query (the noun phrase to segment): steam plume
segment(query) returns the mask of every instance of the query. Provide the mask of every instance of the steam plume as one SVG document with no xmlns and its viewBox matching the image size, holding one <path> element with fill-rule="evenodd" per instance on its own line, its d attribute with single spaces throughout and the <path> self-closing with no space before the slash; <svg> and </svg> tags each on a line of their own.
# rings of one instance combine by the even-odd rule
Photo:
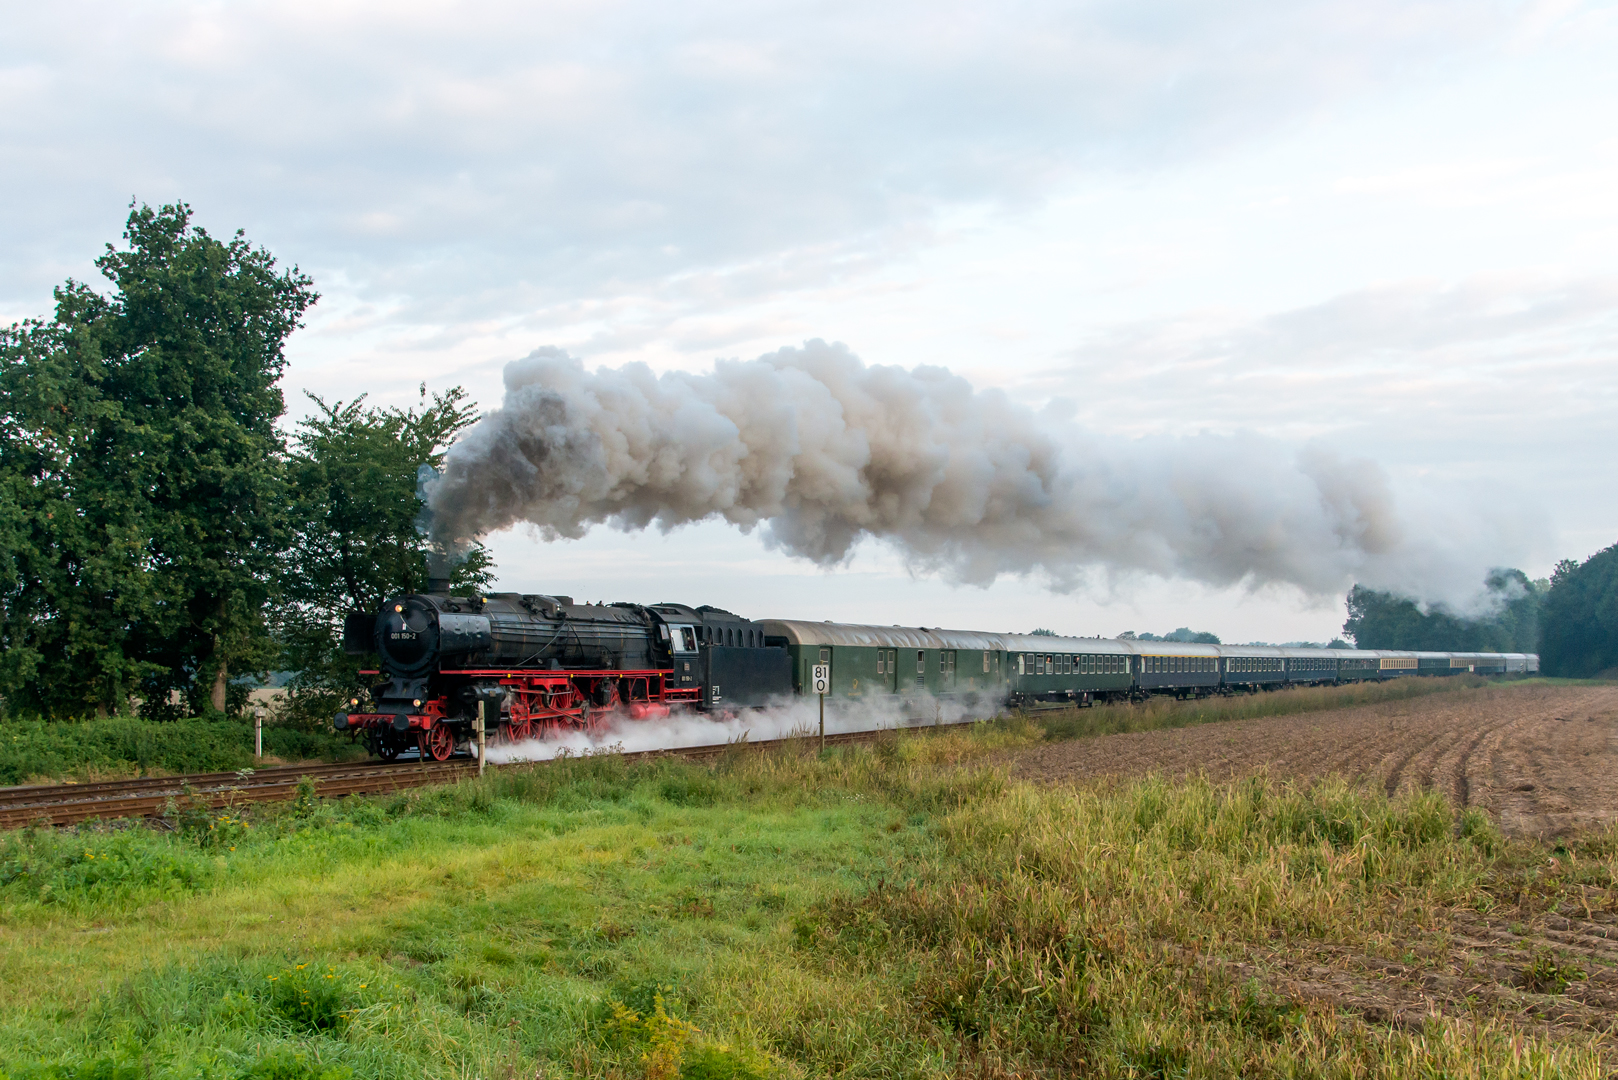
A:
<svg viewBox="0 0 1618 1080">
<path fill-rule="evenodd" d="M 1205 436 L 1105 445 L 991 390 L 980 391 L 943 368 L 867 366 L 843 346 L 813 341 L 747 361 L 720 361 L 711 374 L 654 373 L 642 364 L 592 370 L 551 346 L 507 366 L 503 406 L 485 416 L 449 450 L 443 475 L 427 483 L 432 541 L 443 549 L 521 522 L 533 523 L 547 538 L 580 537 L 598 523 L 629 531 L 719 518 L 745 529 L 763 528 L 770 544 L 826 566 L 846 560 L 864 537 L 896 544 L 913 566 L 968 583 L 987 584 L 1002 574 L 1044 573 L 1058 589 L 1073 588 L 1091 571 L 1185 577 L 1215 585 L 1288 583 L 1316 595 L 1339 593 L 1352 582 L 1450 601 L 1472 594 L 1508 539 L 1485 521 L 1441 522 L 1399 514 L 1386 477 L 1376 465 L 1250 436 Z"/>
</svg>

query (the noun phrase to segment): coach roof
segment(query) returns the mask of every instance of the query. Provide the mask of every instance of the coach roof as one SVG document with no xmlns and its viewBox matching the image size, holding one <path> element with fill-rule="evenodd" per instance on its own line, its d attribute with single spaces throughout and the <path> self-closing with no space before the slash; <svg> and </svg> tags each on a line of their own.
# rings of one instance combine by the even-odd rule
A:
<svg viewBox="0 0 1618 1080">
<path fill-rule="evenodd" d="M 1004 637 L 978 632 L 917 627 L 883 626 L 790 620 L 762 620 L 757 623 L 767 636 L 785 637 L 790 644 L 804 646 L 865 647 L 884 647 L 918 649 L 959 649 L 993 651 L 1005 651 Z"/>
</svg>

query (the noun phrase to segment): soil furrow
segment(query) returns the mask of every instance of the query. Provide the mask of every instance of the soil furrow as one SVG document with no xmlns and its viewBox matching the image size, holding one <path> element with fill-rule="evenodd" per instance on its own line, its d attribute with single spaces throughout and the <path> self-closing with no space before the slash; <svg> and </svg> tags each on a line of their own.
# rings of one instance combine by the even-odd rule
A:
<svg viewBox="0 0 1618 1080">
<path fill-rule="evenodd" d="M 1013 769 L 1021 777 L 1050 782 L 1074 782 L 1102 776 L 1206 774 L 1219 781 L 1263 770 L 1276 779 L 1306 782 L 1334 774 L 1380 786 L 1391 795 L 1415 787 L 1440 790 L 1459 805 L 1482 807 L 1509 833 L 1550 837 L 1605 826 L 1618 820 L 1618 686 L 1549 687 L 1505 685 L 1330 712 L 1237 721 L 1180 729 L 1133 733 L 1041 745 L 1016 756 Z"/>
</svg>

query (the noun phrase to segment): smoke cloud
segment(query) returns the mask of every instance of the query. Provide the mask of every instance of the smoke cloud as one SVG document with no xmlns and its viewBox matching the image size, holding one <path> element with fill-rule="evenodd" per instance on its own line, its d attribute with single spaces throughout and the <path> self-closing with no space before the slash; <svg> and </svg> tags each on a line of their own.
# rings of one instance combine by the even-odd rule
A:
<svg viewBox="0 0 1618 1080">
<path fill-rule="evenodd" d="M 654 373 L 642 364 L 592 370 L 551 346 L 507 366 L 503 406 L 481 418 L 448 452 L 443 475 L 426 482 L 432 541 L 446 551 L 484 534 L 527 522 L 549 539 L 581 537 L 597 524 L 629 531 L 721 518 L 789 553 L 829 567 L 843 562 L 868 538 L 894 544 L 914 569 L 986 586 L 1002 574 L 1045 575 L 1057 591 L 1071 590 L 1096 573 L 1109 577 L 1141 572 L 1222 586 L 1288 584 L 1314 595 L 1340 594 L 1352 583 L 1464 605 L 1515 538 L 1467 508 L 1446 516 L 1433 501 L 1401 513 L 1385 473 L 1373 463 L 1248 435 L 1104 442 L 992 390 L 979 390 L 941 367 L 868 366 L 844 346 L 812 341 L 749 361 L 719 361 L 711 373 Z"/>
<path fill-rule="evenodd" d="M 486 750 L 489 761 L 504 762 L 551 760 L 560 756 L 712 746 L 816 735 L 819 728 L 818 706 L 806 698 L 786 698 L 764 708 L 746 709 L 732 715 L 680 712 L 658 721 L 634 721 L 618 716 L 599 736 L 575 731 L 548 738 L 490 745 Z M 992 718 L 1000 712 L 1001 702 L 982 702 L 974 706 L 921 693 L 906 700 L 838 701 L 829 707 L 825 716 L 827 734 L 961 724 Z"/>
</svg>

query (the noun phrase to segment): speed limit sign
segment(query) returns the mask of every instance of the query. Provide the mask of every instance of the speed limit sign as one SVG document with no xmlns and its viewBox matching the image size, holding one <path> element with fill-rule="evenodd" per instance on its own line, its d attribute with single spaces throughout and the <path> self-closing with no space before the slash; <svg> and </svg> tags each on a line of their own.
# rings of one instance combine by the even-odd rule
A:
<svg viewBox="0 0 1618 1080">
<path fill-rule="evenodd" d="M 830 664 L 814 664 L 812 668 L 812 692 L 821 696 L 830 692 Z"/>
</svg>

